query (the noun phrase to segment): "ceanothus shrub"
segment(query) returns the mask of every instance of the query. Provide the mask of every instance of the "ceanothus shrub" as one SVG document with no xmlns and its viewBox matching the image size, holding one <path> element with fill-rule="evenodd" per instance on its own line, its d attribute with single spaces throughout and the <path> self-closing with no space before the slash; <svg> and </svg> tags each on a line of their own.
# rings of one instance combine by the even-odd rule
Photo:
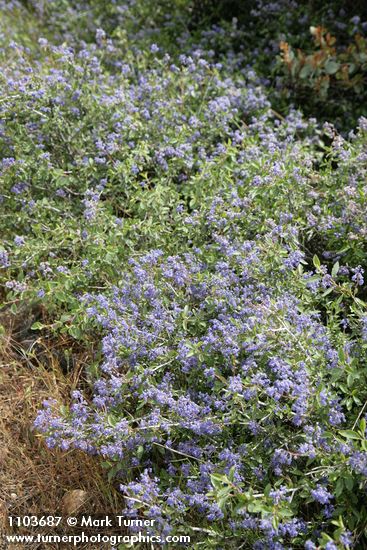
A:
<svg viewBox="0 0 367 550">
<path fill-rule="evenodd" d="M 312 291 L 308 289 L 302 267 L 304 254 L 297 248 L 295 230 L 286 224 L 252 241 L 234 237 L 236 232 L 213 232 L 207 244 L 190 252 L 168 257 L 158 249 L 130 260 L 130 274 L 108 295 L 87 295 L 85 299 L 89 314 L 102 327 L 105 334 L 102 345 L 104 359 L 90 399 L 75 391 L 70 409 L 61 414 L 55 402 L 49 399 L 36 421 L 37 428 L 47 434 L 47 445 L 64 449 L 77 448 L 104 457 L 128 502 L 124 513 L 154 518 L 161 533 L 192 531 L 193 538 L 200 540 L 200 529 L 206 529 L 206 548 L 235 548 L 246 541 L 255 548 L 283 548 L 290 544 L 314 548 L 321 531 L 328 531 L 341 508 L 335 508 L 335 478 L 328 475 L 332 463 L 339 478 L 353 471 L 356 479 L 366 475 L 367 454 L 339 436 L 347 417 L 332 378 L 344 368 L 340 350 L 353 351 L 346 334 L 337 340 L 321 321 L 320 314 L 303 304 L 312 302 Z M 349 538 L 342 526 L 337 537 Z"/>
<path fill-rule="evenodd" d="M 327 161 L 323 163 L 326 169 L 316 175 L 318 184 L 312 191 L 312 201 L 309 205 L 305 218 L 305 229 L 310 242 L 317 243 L 324 256 L 325 260 L 339 260 L 351 267 L 366 263 L 366 196 L 367 156 L 366 151 L 367 129 L 367 118 L 361 117 L 356 130 L 350 132 L 349 139 L 343 138 L 331 124 L 325 124 L 324 130 L 332 144 L 327 151 Z"/>
<path fill-rule="evenodd" d="M 257 3 L 251 14 L 255 24 L 242 29 L 233 24 L 192 35 L 176 21 L 177 2 L 159 2 L 152 18 L 151 5 L 143 0 L 124 2 L 31 2 L 40 21 L 26 38 L 29 12 L 16 1 L 1 2 L 0 41 L 3 93 L 0 105 L 0 163 L 3 242 L 0 247 L 1 289 L 13 313 L 26 302 L 39 307 L 41 321 L 32 326 L 47 337 L 62 330 L 92 349 L 101 332 L 103 361 L 89 367 L 90 391 L 75 391 L 68 409 L 49 399 L 35 421 L 51 448 L 80 449 L 99 456 L 126 500 L 125 514 L 153 519 L 160 533 L 190 533 L 194 547 L 216 549 L 346 548 L 363 543 L 367 534 L 366 491 L 367 465 L 366 418 L 366 377 L 367 321 L 365 295 L 366 241 L 366 121 L 361 118 L 358 132 L 344 139 L 328 124 L 322 132 L 315 120 L 305 121 L 300 114 L 270 103 L 278 94 L 270 89 L 269 69 L 278 47 L 276 37 L 285 31 L 291 43 L 308 33 L 307 8 L 295 2 Z"/>
</svg>

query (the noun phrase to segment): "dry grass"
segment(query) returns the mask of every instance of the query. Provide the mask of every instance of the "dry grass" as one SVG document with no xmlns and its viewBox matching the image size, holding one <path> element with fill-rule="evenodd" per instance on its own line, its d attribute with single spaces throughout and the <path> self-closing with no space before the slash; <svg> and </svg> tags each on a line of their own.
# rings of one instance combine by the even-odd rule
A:
<svg viewBox="0 0 367 550">
<path fill-rule="evenodd" d="M 9 526 L 8 515 L 14 516 L 74 513 L 73 507 L 79 507 L 78 513 L 119 513 L 121 509 L 121 502 L 117 493 L 109 486 L 96 460 L 81 453 L 50 451 L 33 429 L 34 418 L 44 399 L 52 397 L 63 402 L 67 401 L 71 391 L 79 382 L 84 365 L 89 359 L 85 354 L 76 354 L 69 372 L 63 372 L 58 357 L 59 348 L 66 345 L 65 341 L 58 344 L 36 340 L 28 330 L 24 331 L 3 316 L 0 320 L 0 324 L 6 327 L 6 334 L 0 337 L 1 352 L 0 361 L 0 533 L 15 534 Z M 34 550 L 45 547 L 42 545 L 26 546 Z M 12 544 L 11 549 L 17 550 L 16 546 Z M 53 545 L 46 545 L 51 549 Z"/>
</svg>

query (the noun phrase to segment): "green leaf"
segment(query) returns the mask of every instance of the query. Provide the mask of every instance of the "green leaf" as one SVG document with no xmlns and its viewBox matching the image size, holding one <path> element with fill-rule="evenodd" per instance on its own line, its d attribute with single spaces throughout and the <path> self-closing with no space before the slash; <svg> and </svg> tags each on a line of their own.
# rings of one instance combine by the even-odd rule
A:
<svg viewBox="0 0 367 550">
<path fill-rule="evenodd" d="M 222 474 L 211 474 L 210 478 L 212 482 L 217 481 L 215 482 L 220 482 L 221 486 L 222 485 L 224 480 L 225 480 L 225 476 Z"/>
<path fill-rule="evenodd" d="M 341 478 L 339 478 L 336 484 L 334 491 L 335 496 L 338 497 L 343 493 L 344 487 L 344 480 Z"/>
<path fill-rule="evenodd" d="M 82 336 L 82 333 L 79 327 L 75 326 L 72 326 L 68 328 L 68 330 L 69 334 L 75 339 L 77 340 L 78 339 Z"/>
<path fill-rule="evenodd" d="M 334 265 L 332 269 L 332 270 L 331 274 L 334 279 L 338 273 L 340 265 L 338 261 L 334 264 Z"/>
<path fill-rule="evenodd" d="M 352 430 L 342 430 L 338 433 L 344 437 L 348 438 L 346 439 L 351 439 L 358 440 L 360 439 L 360 435 L 356 432 Z"/>
<path fill-rule="evenodd" d="M 107 421 L 110 426 L 114 427 L 116 425 L 117 419 L 111 414 L 110 413 L 107 417 Z"/>
<path fill-rule="evenodd" d="M 359 426 L 360 430 L 363 435 L 365 434 L 366 430 L 366 419 L 364 418 L 360 421 Z"/>
<path fill-rule="evenodd" d="M 279 511 L 280 516 L 285 517 L 293 517 L 294 515 L 293 511 L 287 508 L 284 508 Z"/>
<path fill-rule="evenodd" d="M 334 290 L 333 287 L 331 287 L 327 289 L 322 295 L 322 297 L 324 297 L 328 295 Z"/>
<path fill-rule="evenodd" d="M 228 501 L 228 496 L 226 496 L 218 499 L 217 503 L 219 508 L 223 511 L 225 510 L 227 499 Z"/>
<path fill-rule="evenodd" d="M 340 64 L 335 61 L 331 59 L 327 61 L 324 68 L 325 68 L 325 70 L 326 74 L 331 75 L 335 74 L 340 68 Z"/>
<path fill-rule="evenodd" d="M 228 497 L 231 491 L 231 487 L 230 486 L 226 486 L 224 487 L 218 491 L 217 496 L 219 499 L 223 498 Z"/>
<path fill-rule="evenodd" d="M 58 301 L 63 303 L 64 302 L 68 299 L 67 298 L 64 292 L 59 290 L 58 290 L 54 292 L 54 295 L 55 297 Z"/>
<path fill-rule="evenodd" d="M 268 483 L 265 488 L 264 491 L 264 495 L 268 497 L 270 493 L 270 492 L 272 489 L 272 485 L 269 483 Z"/>
<path fill-rule="evenodd" d="M 309 77 L 313 71 L 313 70 L 312 66 L 308 63 L 306 63 L 302 68 L 300 71 L 299 76 L 301 78 L 305 79 Z"/>
<path fill-rule="evenodd" d="M 220 474 L 211 474 L 210 476 L 212 485 L 213 485 L 215 489 L 222 489 L 225 478 L 226 477 Z"/>
<path fill-rule="evenodd" d="M 317 255 L 314 255 L 313 258 L 313 263 L 316 268 L 320 268 L 320 261 Z"/>
<path fill-rule="evenodd" d="M 107 475 L 107 478 L 109 482 L 111 482 L 115 475 L 115 473 L 113 469 L 109 471 Z"/>
<path fill-rule="evenodd" d="M 229 472 L 228 477 L 229 481 L 233 482 L 234 480 L 235 473 L 236 471 L 236 467 L 234 466 L 232 466 Z"/>
<path fill-rule="evenodd" d="M 344 483 L 347 489 L 350 491 L 353 489 L 354 485 L 354 480 L 352 476 L 346 476 L 348 477 L 344 478 Z"/>
<path fill-rule="evenodd" d="M 31 327 L 31 330 L 42 330 L 45 326 L 45 325 L 38 321 L 34 323 L 33 323 Z"/>
<path fill-rule="evenodd" d="M 354 380 L 354 376 L 351 372 L 347 377 L 347 383 L 348 387 L 351 387 L 353 384 Z"/>
</svg>

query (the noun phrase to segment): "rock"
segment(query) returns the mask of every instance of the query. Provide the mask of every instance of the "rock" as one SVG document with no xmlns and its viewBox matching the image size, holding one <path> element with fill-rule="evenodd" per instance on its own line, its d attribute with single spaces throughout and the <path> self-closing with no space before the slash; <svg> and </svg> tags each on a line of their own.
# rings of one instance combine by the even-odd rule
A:
<svg viewBox="0 0 367 550">
<path fill-rule="evenodd" d="M 63 497 L 61 503 L 62 511 L 64 515 L 74 515 L 72 514 L 82 513 L 84 506 L 88 500 L 88 493 L 85 491 L 80 489 L 76 489 L 67 492 Z"/>
</svg>

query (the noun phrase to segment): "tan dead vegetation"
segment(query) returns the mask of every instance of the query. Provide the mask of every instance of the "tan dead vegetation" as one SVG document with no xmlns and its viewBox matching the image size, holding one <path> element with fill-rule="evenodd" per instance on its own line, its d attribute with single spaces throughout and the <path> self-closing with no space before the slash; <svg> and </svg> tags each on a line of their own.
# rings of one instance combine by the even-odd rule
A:
<svg viewBox="0 0 367 550">
<path fill-rule="evenodd" d="M 62 402 L 67 402 L 71 391 L 81 380 L 84 366 L 89 357 L 84 353 L 73 354 L 73 365 L 67 372 L 61 367 L 59 357 L 60 348 L 69 343 L 65 341 L 53 342 L 43 341 L 28 330 L 24 333 L 9 316 L 0 317 L 0 323 L 6 330 L 0 337 L 0 534 L 29 534 L 29 532 L 9 527 L 8 516 L 74 514 L 120 513 L 122 505 L 119 495 L 107 482 L 104 473 L 94 458 L 78 452 L 62 452 L 48 449 L 43 440 L 33 429 L 33 422 L 37 412 L 45 399 L 52 397 Z M 26 548 L 36 550 L 46 547 L 38 544 Z M 70 547 L 49 544 L 48 549 Z M 10 549 L 17 550 L 25 547 L 12 545 Z M 6 547 L 0 536 L 0 549 Z M 70 534 L 66 525 L 64 534 Z M 93 544 L 84 547 L 92 550 Z"/>
</svg>

